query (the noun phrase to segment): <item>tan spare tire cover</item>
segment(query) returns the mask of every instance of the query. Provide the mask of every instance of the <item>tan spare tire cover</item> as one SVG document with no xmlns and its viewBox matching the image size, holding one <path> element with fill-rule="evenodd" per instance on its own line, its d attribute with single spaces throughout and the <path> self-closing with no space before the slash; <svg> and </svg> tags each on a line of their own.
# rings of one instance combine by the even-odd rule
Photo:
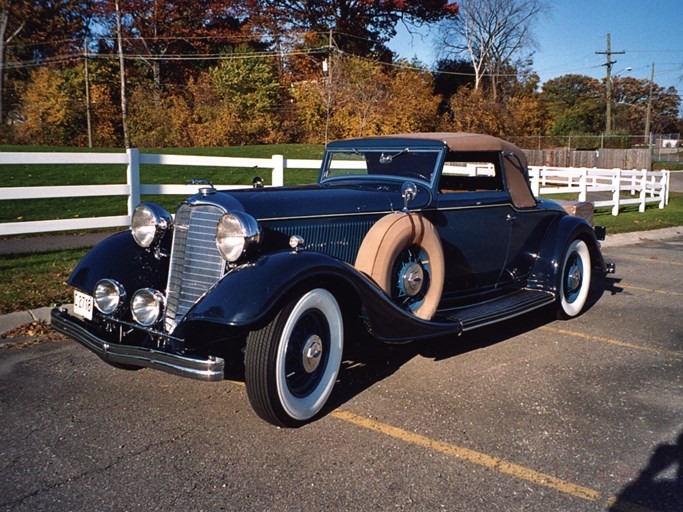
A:
<svg viewBox="0 0 683 512">
<path fill-rule="evenodd" d="M 371 277 L 387 295 L 391 295 L 392 271 L 395 261 L 402 251 L 411 246 L 418 246 L 426 253 L 429 267 L 429 283 L 422 303 L 412 313 L 423 320 L 430 320 L 436 311 L 442 294 L 445 269 L 443 252 L 439 237 L 433 224 L 418 214 L 391 213 L 383 217 L 373 225 L 362 242 L 355 263 L 355 268 Z"/>
</svg>

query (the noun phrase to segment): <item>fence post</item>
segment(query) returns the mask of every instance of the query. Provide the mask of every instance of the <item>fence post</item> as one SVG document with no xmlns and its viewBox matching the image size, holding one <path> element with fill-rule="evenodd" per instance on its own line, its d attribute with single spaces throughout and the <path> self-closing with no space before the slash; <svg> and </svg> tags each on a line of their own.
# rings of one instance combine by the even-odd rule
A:
<svg viewBox="0 0 683 512">
<path fill-rule="evenodd" d="M 540 178 L 541 168 L 529 169 L 531 184 L 532 192 L 535 197 L 538 197 L 540 194 Z"/>
<path fill-rule="evenodd" d="M 618 216 L 619 212 L 620 191 L 621 185 L 621 169 L 613 169 L 614 173 L 612 187 L 613 185 L 613 203 L 612 216 Z"/>
<path fill-rule="evenodd" d="M 641 182 L 640 199 L 639 212 L 645 212 L 646 206 L 646 199 L 647 195 L 648 181 L 647 170 L 643 168 L 642 173 Z"/>
<path fill-rule="evenodd" d="M 661 186 L 660 193 L 660 197 L 659 208 L 662 209 L 668 204 L 669 200 L 670 178 L 670 171 L 664 170 L 662 173 L 662 177 L 660 181 Z"/>
<path fill-rule="evenodd" d="M 587 199 L 587 178 L 588 172 L 587 168 L 583 168 L 579 170 L 581 172 L 579 180 L 580 189 L 578 201 L 585 202 Z"/>
<path fill-rule="evenodd" d="M 273 167 L 272 174 L 272 186 L 284 186 L 284 171 L 285 161 L 283 155 L 272 155 L 272 163 Z"/>
<path fill-rule="evenodd" d="M 631 181 L 631 195 L 635 195 L 636 190 L 637 186 L 637 178 L 635 172 L 632 176 Z M 642 180 L 641 183 L 642 185 Z"/>
<path fill-rule="evenodd" d="M 139 148 L 130 148 L 126 150 L 128 162 L 127 169 L 127 183 L 129 187 L 128 208 L 128 215 L 132 216 L 134 210 L 140 202 L 140 167 Z"/>
</svg>

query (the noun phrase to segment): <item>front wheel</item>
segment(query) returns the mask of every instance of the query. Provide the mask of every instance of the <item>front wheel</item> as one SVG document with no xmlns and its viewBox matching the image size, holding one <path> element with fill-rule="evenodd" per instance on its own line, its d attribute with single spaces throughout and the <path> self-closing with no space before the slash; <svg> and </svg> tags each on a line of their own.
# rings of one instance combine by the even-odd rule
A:
<svg viewBox="0 0 683 512">
<path fill-rule="evenodd" d="M 568 247 L 564 254 L 560 281 L 558 303 L 558 317 L 568 319 L 576 316 L 582 311 L 588 296 L 591 279 L 591 261 L 589 249 L 583 240 L 575 239 Z"/>
<path fill-rule="evenodd" d="M 277 426 L 298 426 L 313 418 L 322 408 L 331 394 L 339 371 L 343 349 L 343 317 L 337 300 L 327 289 L 317 288 L 293 299 L 283 308 L 267 326 L 260 330 L 251 332 L 248 337 L 245 361 L 245 378 L 248 396 L 254 410 L 261 418 Z"/>
</svg>

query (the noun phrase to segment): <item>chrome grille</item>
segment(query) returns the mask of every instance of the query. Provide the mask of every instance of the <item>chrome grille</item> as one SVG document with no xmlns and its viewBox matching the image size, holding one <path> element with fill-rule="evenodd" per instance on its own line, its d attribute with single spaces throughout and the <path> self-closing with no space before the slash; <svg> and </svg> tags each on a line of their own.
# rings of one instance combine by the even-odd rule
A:
<svg viewBox="0 0 683 512">
<path fill-rule="evenodd" d="M 342 221 L 330 220 L 288 223 L 284 225 L 274 225 L 270 226 L 273 230 L 290 236 L 295 235 L 301 236 L 305 240 L 304 249 L 325 253 L 337 259 L 353 264 L 363 239 L 376 220 L 373 218 L 365 220 Z"/>
<path fill-rule="evenodd" d="M 174 236 L 167 287 L 167 303 L 165 325 L 167 332 L 171 332 L 195 303 L 211 286 L 223 276 L 225 269 L 225 261 L 220 255 L 215 242 L 217 224 L 225 212 L 218 207 L 205 205 L 181 205 L 176 213 L 174 225 Z"/>
</svg>

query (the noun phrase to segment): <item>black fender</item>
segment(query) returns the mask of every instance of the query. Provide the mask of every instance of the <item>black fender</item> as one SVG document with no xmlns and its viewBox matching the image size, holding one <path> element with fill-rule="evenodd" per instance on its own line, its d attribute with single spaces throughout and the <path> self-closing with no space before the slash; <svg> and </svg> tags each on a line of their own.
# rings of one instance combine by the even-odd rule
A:
<svg viewBox="0 0 683 512">
<path fill-rule="evenodd" d="M 460 323 L 425 321 L 396 306 L 382 291 L 379 287 L 349 264 L 324 254 L 315 252 L 283 252 L 263 256 L 253 262 L 231 270 L 192 307 L 177 328 L 183 331 L 190 329 L 193 322 L 209 322 L 237 328 L 245 331 L 257 329 L 266 324 L 279 310 L 292 292 L 309 287 L 327 287 L 336 295 L 344 309 L 343 301 L 356 301 L 355 304 L 362 304 L 368 327 L 373 336 L 386 341 L 401 341 L 461 332 Z"/>
<path fill-rule="evenodd" d="M 97 281 L 103 278 L 109 278 L 118 281 L 124 288 L 129 296 L 138 289 L 148 287 L 160 290 L 165 290 L 168 274 L 169 260 L 167 256 L 156 256 L 155 251 L 142 248 L 135 241 L 130 231 L 124 231 L 110 236 L 93 247 L 80 261 L 67 280 L 68 284 L 88 294 L 92 294 Z M 171 237 L 167 234 L 161 242 L 160 253 L 169 255 Z"/>
<path fill-rule="evenodd" d="M 580 238 L 586 243 L 590 252 L 593 266 L 605 272 L 606 266 L 600 250 L 600 246 L 592 227 L 584 218 L 568 215 L 562 215 L 550 226 L 538 254 L 528 281 L 529 288 L 540 289 L 557 293 L 559 289 L 560 281 L 561 264 L 567 247 L 573 240 Z"/>
</svg>

